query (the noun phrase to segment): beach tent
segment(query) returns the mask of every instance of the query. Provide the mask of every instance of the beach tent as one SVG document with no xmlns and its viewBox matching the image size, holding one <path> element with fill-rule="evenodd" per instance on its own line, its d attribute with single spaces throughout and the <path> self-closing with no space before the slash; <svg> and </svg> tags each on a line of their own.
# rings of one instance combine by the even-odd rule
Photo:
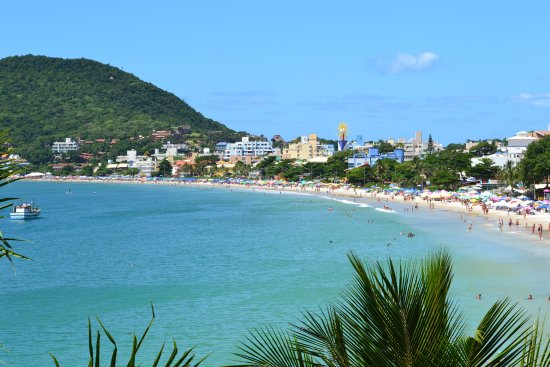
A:
<svg viewBox="0 0 550 367">
<path fill-rule="evenodd" d="M 44 173 L 37 172 L 33 172 L 31 173 L 30 173 L 24 176 L 24 177 L 29 178 L 33 178 L 34 176 L 34 178 L 46 176 L 45 175 Z"/>
</svg>

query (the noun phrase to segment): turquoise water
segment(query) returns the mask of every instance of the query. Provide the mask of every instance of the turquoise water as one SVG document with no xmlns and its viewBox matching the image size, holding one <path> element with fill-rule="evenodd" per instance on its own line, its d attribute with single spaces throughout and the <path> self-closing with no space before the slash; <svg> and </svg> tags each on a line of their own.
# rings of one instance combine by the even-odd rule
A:
<svg viewBox="0 0 550 367">
<path fill-rule="evenodd" d="M 47 352 L 53 352 L 64 366 L 84 365 L 87 361 L 87 317 L 99 316 L 119 342 L 122 356 L 131 339 L 131 332 L 144 330 L 150 316 L 150 302 L 154 303 L 157 318 L 142 352 L 146 355 L 158 350 L 163 341 L 174 337 L 181 347 L 197 346 L 199 356 L 213 352 L 205 365 L 214 366 L 235 361 L 231 354 L 248 329 L 267 324 L 284 327 L 298 318 L 302 309 L 324 304 L 335 297 L 353 275 L 345 255 L 352 249 L 365 258 L 383 259 L 387 256 L 418 258 L 443 245 L 449 248 L 454 256 L 456 272 L 454 294 L 473 326 L 493 302 L 502 296 L 509 296 L 533 313 L 549 311 L 550 243 L 519 234 L 499 233 L 495 224 L 473 217 L 473 232 L 468 232 L 458 214 L 438 212 L 436 216 L 424 208 L 412 214 L 395 205 L 396 213 L 381 212 L 365 205 L 305 195 L 150 185 L 122 185 L 18 182 L 3 189 L 2 196 L 23 196 L 28 200 L 34 199 L 43 210 L 40 219 L 33 221 L 0 220 L 0 228 L 6 234 L 31 241 L 18 244 L 17 249 L 32 258 L 32 262 L 17 261 L 15 274 L 6 261 L 0 262 L 0 345 L 0 361 L 12 366 L 52 365 Z M 400 231 L 415 232 L 413 240 L 400 235 Z M 474 300 L 477 293 L 483 293 L 483 301 Z M 534 301 L 526 301 L 527 294 L 533 294 Z"/>
</svg>

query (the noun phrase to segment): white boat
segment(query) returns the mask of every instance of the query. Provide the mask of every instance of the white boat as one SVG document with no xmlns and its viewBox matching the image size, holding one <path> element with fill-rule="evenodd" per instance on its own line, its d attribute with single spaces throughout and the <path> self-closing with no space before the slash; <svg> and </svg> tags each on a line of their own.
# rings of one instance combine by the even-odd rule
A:
<svg viewBox="0 0 550 367">
<path fill-rule="evenodd" d="M 25 204 L 27 203 L 19 205 L 13 207 L 13 211 L 10 214 L 11 219 L 21 220 L 30 219 L 34 219 L 38 217 L 40 213 L 40 208 L 37 207 L 32 204 Z"/>
</svg>

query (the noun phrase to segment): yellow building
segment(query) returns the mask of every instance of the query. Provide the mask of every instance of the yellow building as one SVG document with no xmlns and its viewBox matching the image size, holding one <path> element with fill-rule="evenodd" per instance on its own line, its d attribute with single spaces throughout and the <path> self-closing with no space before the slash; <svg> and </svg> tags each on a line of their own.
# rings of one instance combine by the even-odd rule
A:
<svg viewBox="0 0 550 367">
<path fill-rule="evenodd" d="M 317 134 L 313 133 L 306 136 L 300 137 L 300 142 L 295 143 L 291 143 L 283 149 L 282 159 L 296 159 L 305 161 L 321 157 L 330 157 L 334 152 L 334 146 L 319 144 Z"/>
</svg>

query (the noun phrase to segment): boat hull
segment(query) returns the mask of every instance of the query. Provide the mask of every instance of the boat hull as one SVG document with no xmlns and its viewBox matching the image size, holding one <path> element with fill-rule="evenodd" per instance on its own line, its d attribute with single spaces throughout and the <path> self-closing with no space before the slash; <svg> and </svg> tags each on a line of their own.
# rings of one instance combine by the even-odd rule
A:
<svg viewBox="0 0 550 367">
<path fill-rule="evenodd" d="M 40 212 L 36 212 L 32 213 L 10 213 L 10 218 L 14 220 L 18 220 L 35 219 L 39 217 Z"/>
</svg>

